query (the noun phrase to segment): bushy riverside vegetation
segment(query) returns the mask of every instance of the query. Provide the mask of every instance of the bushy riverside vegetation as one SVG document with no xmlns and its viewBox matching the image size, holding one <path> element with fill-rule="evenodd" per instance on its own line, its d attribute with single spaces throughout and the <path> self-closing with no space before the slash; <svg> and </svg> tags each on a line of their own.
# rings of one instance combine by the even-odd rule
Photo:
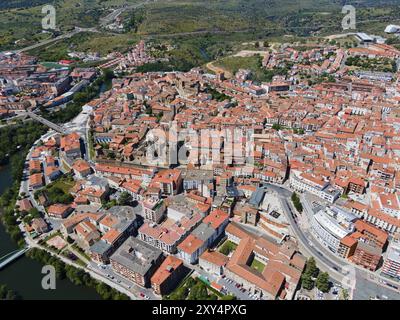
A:
<svg viewBox="0 0 400 320">
<path fill-rule="evenodd" d="M 47 129 L 41 124 L 36 122 L 30 121 L 23 123 L 19 120 L 16 125 L 7 126 L 0 128 L 0 166 L 8 163 L 9 162 L 13 163 L 17 160 L 13 156 L 25 150 L 29 149 L 33 142 L 41 136 Z"/>
<path fill-rule="evenodd" d="M 1 220 L 10 236 L 18 245 L 23 246 L 24 242 L 22 235 L 18 226 L 17 218 L 14 214 L 20 186 L 25 159 L 30 146 L 45 133 L 47 129 L 39 123 L 31 121 L 11 126 L 4 127 L 0 129 L 0 163 L 5 164 L 10 163 L 12 175 L 14 182 L 12 186 L 4 192 L 0 198 L 0 206 Z"/>
<path fill-rule="evenodd" d="M 37 248 L 33 248 L 27 252 L 27 256 L 43 264 L 51 265 L 55 268 L 56 272 L 57 279 L 68 279 L 74 284 L 80 286 L 86 286 L 95 289 L 98 294 L 105 300 L 129 300 L 128 296 L 112 288 L 106 284 L 102 282 L 96 280 L 91 277 L 89 273 L 86 272 L 82 269 L 66 264 L 58 258 L 43 250 Z"/>
<path fill-rule="evenodd" d="M 0 198 L 1 220 L 10 236 L 21 248 L 25 243 L 17 221 L 18 216 L 15 211 L 22 177 L 23 168 L 28 151 L 32 144 L 42 136 L 47 131 L 46 127 L 39 123 L 29 120 L 24 123 L 20 123 L 16 125 L 4 127 L 0 129 L 0 163 L 4 164 L 11 163 L 11 167 L 14 183 L 11 188 L 7 189 Z M 81 269 L 66 264 L 61 260 L 40 249 L 34 248 L 27 253 L 27 256 L 44 264 L 52 264 L 56 269 L 58 279 L 68 279 L 73 283 L 77 285 L 84 285 L 95 289 L 98 294 L 104 299 L 121 300 L 127 300 L 130 298 L 125 295 L 105 284 L 92 278 L 88 273 Z M 51 120 L 57 119 L 61 121 L 68 121 L 75 117 L 80 112 L 83 105 L 97 96 L 102 85 L 106 85 L 110 83 L 113 76 L 112 72 L 105 71 L 101 77 L 90 87 L 79 95 L 74 102 L 75 106 L 72 110 L 65 115 L 65 109 L 51 114 Z M 0 299 L 18 299 L 19 295 L 6 288 L 0 287 Z M 59 185 L 55 184 L 55 188 L 51 189 L 57 199 L 65 197 Z"/>
<path fill-rule="evenodd" d="M 3 300 L 21 300 L 21 298 L 18 293 L 10 289 L 5 285 L 0 285 L 0 301 Z"/>
<path fill-rule="evenodd" d="M 14 182 L 11 188 L 7 189 L 0 198 L 0 206 L 2 214 L 1 219 L 7 231 L 13 240 L 21 246 L 25 244 L 18 225 L 17 216 L 15 216 L 15 208 L 20 186 L 25 159 L 28 151 L 32 144 L 42 136 L 48 130 L 45 126 L 34 121 L 29 120 L 22 123 L 21 121 L 15 125 L 10 126 L 6 126 L 0 129 L 0 165 L 11 163 L 12 174 Z M 72 119 L 80 113 L 83 105 L 98 96 L 102 85 L 109 86 L 114 75 L 111 71 L 105 70 L 101 76 L 90 86 L 82 92 L 77 94 L 73 102 L 64 109 L 53 113 L 44 112 L 44 116 L 51 121 L 58 122 L 66 122 Z M 67 203 L 69 199 L 65 199 Z"/>
</svg>

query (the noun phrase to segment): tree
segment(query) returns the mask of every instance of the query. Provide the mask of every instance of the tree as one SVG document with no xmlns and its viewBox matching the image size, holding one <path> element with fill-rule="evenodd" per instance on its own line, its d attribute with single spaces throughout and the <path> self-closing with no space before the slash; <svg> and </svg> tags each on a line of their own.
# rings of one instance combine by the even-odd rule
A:
<svg viewBox="0 0 400 320">
<path fill-rule="evenodd" d="M 303 288 L 307 290 L 312 290 L 314 287 L 314 281 L 312 279 L 310 274 L 308 274 L 304 273 L 301 277 L 301 283 Z"/>
<path fill-rule="evenodd" d="M 301 283 L 303 288 L 307 290 L 310 290 L 314 288 L 314 282 L 313 278 L 317 277 L 319 272 L 319 270 L 316 265 L 315 259 L 311 256 L 307 261 L 305 269 L 301 277 Z"/>
<path fill-rule="evenodd" d="M 319 290 L 325 293 L 329 292 L 330 286 L 329 278 L 329 274 L 326 272 L 324 272 L 319 274 L 316 281 L 316 285 Z"/>
<path fill-rule="evenodd" d="M 125 191 L 126 192 L 122 192 L 118 200 L 119 205 L 128 205 L 133 201 L 132 197 L 129 193 Z"/>
<path fill-rule="evenodd" d="M 281 130 L 282 127 L 278 124 L 276 122 L 274 125 L 273 123 L 272 129 L 273 129 L 277 131 Z"/>
<path fill-rule="evenodd" d="M 307 260 L 305 272 L 308 273 L 314 278 L 318 276 L 319 270 L 316 264 L 314 257 L 311 257 Z"/>
<path fill-rule="evenodd" d="M 29 211 L 29 215 L 33 218 L 38 218 L 40 217 L 40 213 L 38 209 L 36 208 L 31 208 Z"/>
<path fill-rule="evenodd" d="M 236 297 L 234 295 L 230 294 L 226 295 L 225 294 L 222 298 L 221 296 L 221 300 L 236 300 Z"/>
<path fill-rule="evenodd" d="M 348 300 L 349 298 L 349 294 L 347 289 L 341 289 L 340 298 L 344 300 Z"/>
<path fill-rule="evenodd" d="M 303 209 L 303 207 L 301 203 L 300 199 L 296 193 L 294 192 L 291 197 L 291 199 L 293 203 L 294 206 L 298 212 L 302 213 Z"/>
<path fill-rule="evenodd" d="M 188 298 L 188 300 L 206 300 L 210 298 L 207 291 L 207 287 L 203 282 L 199 281 L 198 281 L 196 285 L 191 288 Z"/>
</svg>

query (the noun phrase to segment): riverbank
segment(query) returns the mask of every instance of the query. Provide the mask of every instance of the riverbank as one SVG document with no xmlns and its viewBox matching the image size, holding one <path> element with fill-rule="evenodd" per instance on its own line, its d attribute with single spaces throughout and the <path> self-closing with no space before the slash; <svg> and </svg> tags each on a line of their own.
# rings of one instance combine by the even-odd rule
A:
<svg viewBox="0 0 400 320">
<path fill-rule="evenodd" d="M 15 215 L 16 203 L 19 198 L 19 192 L 25 160 L 29 150 L 35 141 L 39 140 L 48 129 L 43 126 L 32 121 L 27 124 L 21 124 L 10 127 L 0 128 L 0 161 L 7 163 L 0 172 L 0 211 L 2 225 L 0 227 L 0 257 L 16 249 L 17 245 L 21 247 L 26 245 L 25 240 L 19 226 L 18 216 Z M 84 286 L 90 282 L 76 283 L 67 277 L 57 280 L 57 290 L 44 290 L 41 286 L 42 275 L 41 271 L 43 261 L 26 257 L 22 257 L 0 271 L 0 284 L 5 284 L 10 288 L 17 291 L 24 299 L 96 299 L 105 298 L 126 299 L 124 295 L 108 286 L 89 277 L 92 285 L 88 287 Z M 100 77 L 97 82 L 79 97 L 70 111 L 66 115 L 65 110 L 51 114 L 56 118 L 61 119 L 65 122 L 69 121 L 81 112 L 83 105 L 94 95 L 100 94 L 105 88 L 104 83 L 110 82 L 112 78 L 108 73 Z M 81 268 L 73 273 L 86 273 Z M 97 285 L 101 285 L 102 291 L 97 290 Z M 37 128 L 33 132 L 28 129 L 33 127 Z"/>
</svg>

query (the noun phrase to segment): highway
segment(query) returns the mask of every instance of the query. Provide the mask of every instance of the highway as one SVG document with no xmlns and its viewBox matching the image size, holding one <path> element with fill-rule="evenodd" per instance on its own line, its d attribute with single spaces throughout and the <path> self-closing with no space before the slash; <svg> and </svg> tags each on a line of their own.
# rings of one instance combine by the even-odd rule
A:
<svg viewBox="0 0 400 320">
<path fill-rule="evenodd" d="M 74 27 L 76 28 L 72 31 L 54 38 L 45 40 L 18 50 L 13 51 L 16 53 L 20 53 L 28 51 L 50 44 L 54 42 L 73 37 L 75 35 L 82 32 L 97 32 L 99 31 L 95 28 L 86 28 Z"/>
</svg>

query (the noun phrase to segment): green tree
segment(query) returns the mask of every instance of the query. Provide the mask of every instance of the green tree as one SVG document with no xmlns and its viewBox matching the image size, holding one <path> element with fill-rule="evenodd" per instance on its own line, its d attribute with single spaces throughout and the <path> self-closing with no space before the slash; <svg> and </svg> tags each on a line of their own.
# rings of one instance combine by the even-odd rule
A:
<svg viewBox="0 0 400 320">
<path fill-rule="evenodd" d="M 311 256 L 307 261 L 305 269 L 301 277 L 301 284 L 304 289 L 309 290 L 313 289 L 315 284 L 313 278 L 317 277 L 319 272 L 319 270 L 316 265 L 315 259 Z"/>
<path fill-rule="evenodd" d="M 282 129 L 281 125 L 280 125 L 276 123 L 274 125 L 273 123 L 272 129 L 276 130 L 277 131 L 281 130 Z"/>
<path fill-rule="evenodd" d="M 315 257 L 311 257 L 307 260 L 305 272 L 310 274 L 313 278 L 317 277 L 319 273 L 319 270 L 317 266 L 316 267 L 316 262 L 314 258 Z"/>
<path fill-rule="evenodd" d="M 310 274 L 303 273 L 303 275 L 301 277 L 301 282 L 302 288 L 306 289 L 307 290 L 312 290 L 314 287 L 314 281 L 312 279 Z"/>
<path fill-rule="evenodd" d="M 302 213 L 303 209 L 303 207 L 301 203 L 300 199 L 296 193 L 294 193 L 296 192 L 292 193 L 291 199 L 293 203 L 294 206 L 298 212 Z"/>
<path fill-rule="evenodd" d="M 347 289 L 341 289 L 340 296 L 340 298 L 344 300 L 348 300 L 349 298 L 349 294 Z"/>
<path fill-rule="evenodd" d="M 316 281 L 316 285 L 319 290 L 325 293 L 329 292 L 330 286 L 329 278 L 329 274 L 326 272 L 324 272 L 319 274 Z"/>
<path fill-rule="evenodd" d="M 188 300 L 207 300 L 209 297 L 207 290 L 207 286 L 203 283 L 204 282 L 198 281 L 196 285 L 191 288 L 188 298 Z"/>
<path fill-rule="evenodd" d="M 129 193 L 125 191 L 126 192 L 122 192 L 118 200 L 119 205 L 128 205 L 133 201 L 132 197 Z"/>
<path fill-rule="evenodd" d="M 221 300 L 236 300 L 236 297 L 234 295 L 230 294 L 226 295 L 225 295 L 221 297 Z"/>
</svg>

